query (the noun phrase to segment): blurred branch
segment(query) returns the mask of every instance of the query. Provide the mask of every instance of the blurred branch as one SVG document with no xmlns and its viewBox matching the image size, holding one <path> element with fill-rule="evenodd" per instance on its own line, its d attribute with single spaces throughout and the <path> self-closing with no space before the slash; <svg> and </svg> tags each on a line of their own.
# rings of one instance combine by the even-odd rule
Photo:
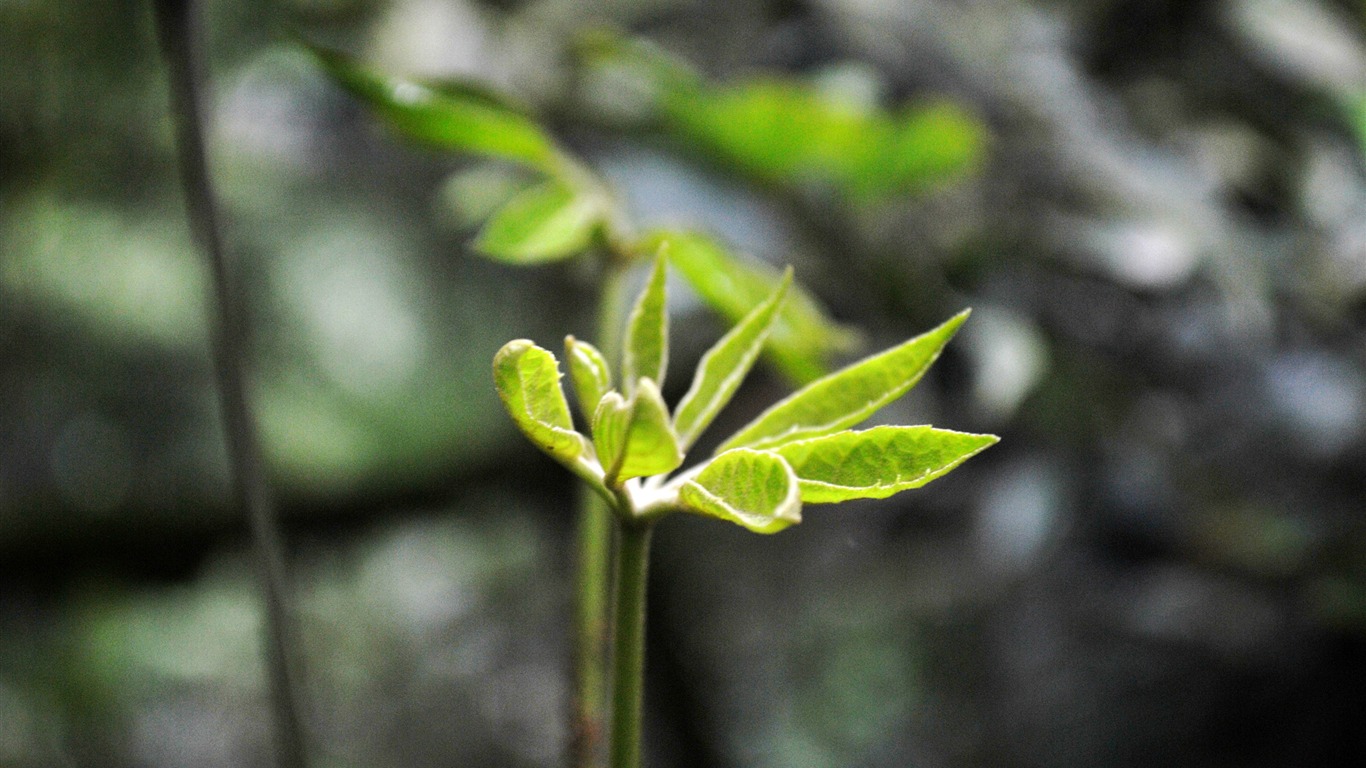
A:
<svg viewBox="0 0 1366 768">
<path fill-rule="evenodd" d="M 215 314 L 211 320 L 214 362 L 235 497 L 251 528 L 258 577 L 266 610 L 269 671 L 276 736 L 277 762 L 280 768 L 304 768 L 307 764 L 301 709 L 302 673 L 287 586 L 279 522 L 265 477 L 257 432 L 244 382 L 244 351 L 243 326 L 220 231 L 217 205 L 209 177 L 202 129 L 194 2 L 190 0 L 154 0 L 160 43 L 167 63 L 170 94 L 183 188 L 192 238 L 210 264 Z"/>
</svg>

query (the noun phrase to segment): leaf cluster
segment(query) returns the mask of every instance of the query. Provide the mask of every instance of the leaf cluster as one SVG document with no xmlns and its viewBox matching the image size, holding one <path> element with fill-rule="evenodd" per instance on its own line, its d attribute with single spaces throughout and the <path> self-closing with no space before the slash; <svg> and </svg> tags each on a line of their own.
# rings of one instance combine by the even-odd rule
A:
<svg viewBox="0 0 1366 768">
<path fill-rule="evenodd" d="M 802 503 L 832 503 L 861 498 L 882 498 L 929 483 L 996 442 L 997 437 L 916 426 L 881 426 L 861 431 L 851 429 L 914 387 L 969 315 L 965 310 L 933 330 L 811 382 L 774 405 L 722 442 L 713 455 L 679 473 L 688 451 L 733 396 L 774 331 L 790 299 L 791 271 L 784 272 L 776 287 L 703 355 L 687 392 L 672 411 L 660 395 L 668 364 L 666 259 L 660 255 L 628 318 L 618 387 L 605 356 L 589 343 L 569 337 L 564 348 L 588 435 L 575 431 L 555 355 L 527 340 L 510 341 L 494 358 L 496 388 L 514 421 L 534 444 L 584 479 L 627 519 L 652 519 L 679 511 L 720 518 L 757 532 L 773 533 L 800 521 Z"/>
</svg>

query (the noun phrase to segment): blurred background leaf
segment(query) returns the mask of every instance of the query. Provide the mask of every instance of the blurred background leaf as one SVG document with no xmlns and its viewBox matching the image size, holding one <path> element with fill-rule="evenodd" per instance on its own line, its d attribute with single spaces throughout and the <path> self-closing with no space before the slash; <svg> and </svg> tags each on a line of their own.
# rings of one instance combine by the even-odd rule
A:
<svg viewBox="0 0 1366 768">
<path fill-rule="evenodd" d="M 675 59 L 646 44 L 614 38 L 611 33 L 590 34 L 582 45 L 591 65 L 647 84 L 665 127 L 724 165 L 772 184 L 811 184 L 826 186 L 851 199 L 866 203 L 892 195 L 918 192 L 956 178 L 981 163 L 986 137 L 986 126 L 961 105 L 950 102 L 903 106 L 891 113 L 876 103 L 882 87 L 875 72 L 865 67 L 829 67 L 811 82 L 770 76 L 724 85 L 712 85 Z"/>
<path fill-rule="evenodd" d="M 486 155 L 522 163 L 546 171 L 554 171 L 557 166 L 557 152 L 553 142 L 535 121 L 525 115 L 498 94 L 475 83 L 455 82 L 421 82 L 375 71 L 338 52 L 313 46 L 311 51 L 335 80 L 368 105 L 399 132 L 415 140 L 441 149 Z"/>
</svg>

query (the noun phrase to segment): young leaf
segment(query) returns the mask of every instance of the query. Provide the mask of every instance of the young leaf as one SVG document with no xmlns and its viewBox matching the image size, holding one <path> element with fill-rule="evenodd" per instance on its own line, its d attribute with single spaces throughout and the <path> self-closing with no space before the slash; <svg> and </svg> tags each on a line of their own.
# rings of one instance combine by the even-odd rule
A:
<svg viewBox="0 0 1366 768">
<path fill-rule="evenodd" d="M 570 335 L 566 337 L 565 346 L 569 369 L 581 411 L 587 420 L 592 422 L 599 403 L 612 387 L 612 380 L 610 368 L 605 358 L 597 348 Z"/>
<path fill-rule="evenodd" d="M 633 404 L 616 391 L 612 390 L 607 392 L 600 400 L 592 418 L 592 432 L 594 446 L 598 457 L 604 468 L 605 477 L 613 478 L 605 481 L 610 484 L 614 479 L 624 456 L 633 408 Z"/>
<path fill-rule="evenodd" d="M 646 287 L 638 298 L 629 316 L 623 348 L 622 372 L 625 385 L 629 386 L 640 378 L 649 378 L 659 386 L 663 385 L 667 365 L 668 347 L 668 318 L 666 304 L 666 260 L 662 253 L 655 260 Z"/>
<path fill-rule="evenodd" d="M 533 121 L 475 87 L 458 87 L 451 84 L 432 84 L 386 75 L 362 66 L 349 56 L 319 46 L 309 46 L 312 52 L 336 82 L 369 105 L 397 130 L 413 139 L 441 148 L 491 156 L 520 163 L 555 174 L 562 167 L 559 153 L 550 137 Z"/>
<path fill-rule="evenodd" d="M 736 447 L 765 448 L 832 433 L 856 425 L 909 390 L 923 375 L 968 316 L 969 311 L 965 310 L 937 328 L 883 352 L 867 358 L 810 384 L 772 406 L 716 449 L 718 453 Z"/>
<path fill-rule="evenodd" d="M 674 426 L 684 450 L 690 446 L 728 402 L 759 356 L 791 283 L 793 271 L 789 268 L 772 294 L 704 354 L 699 363 L 691 386 L 680 402 L 675 413 Z"/>
<path fill-rule="evenodd" d="M 548 181 L 534 186 L 516 195 L 494 214 L 473 244 L 477 251 L 496 260 L 517 264 L 535 264 L 567 258 L 587 249 L 602 218 L 601 206 L 591 193 L 573 189 L 554 181 Z"/>
<path fill-rule="evenodd" d="M 633 396 L 628 402 L 613 390 L 602 399 L 595 416 L 594 441 L 603 464 L 608 485 L 631 478 L 670 472 L 682 463 L 683 454 L 669 421 L 668 411 L 656 385 L 649 379 L 642 378 L 638 382 Z"/>
<path fill-rule="evenodd" d="M 671 264 L 707 304 L 732 322 L 738 322 L 755 306 L 771 295 L 781 278 L 780 273 L 763 265 L 742 260 L 713 238 L 699 233 L 661 231 L 652 234 L 645 241 L 647 247 L 658 247 L 667 244 Z M 815 298 L 798 285 L 793 285 L 770 334 L 767 348 L 782 372 L 797 383 L 806 383 L 828 372 L 830 355 L 856 348 L 860 342 L 858 334 L 831 319 Z"/>
<path fill-rule="evenodd" d="M 901 491 L 919 487 L 947 473 L 972 456 L 999 441 L 996 436 L 940 430 L 925 426 L 880 426 L 864 431 L 845 431 L 821 437 L 787 443 L 770 450 L 788 460 L 799 480 L 801 500 L 807 503 L 832 503 L 861 498 L 885 498 Z"/>
<path fill-rule="evenodd" d="M 525 339 L 510 341 L 495 355 L 494 374 L 497 390 L 509 414 L 520 429 L 535 445 L 582 477 L 596 483 L 601 483 L 601 475 L 589 461 L 590 449 L 586 439 L 574 430 L 566 399 L 561 386 L 558 362 L 552 353 Z"/>
<path fill-rule="evenodd" d="M 742 448 L 723 453 L 711 460 L 694 479 L 688 481 L 679 490 L 679 502 L 690 511 L 727 520 L 759 533 L 774 533 L 800 521 L 801 502 L 797 477 L 787 462 L 776 454 Z"/>
</svg>

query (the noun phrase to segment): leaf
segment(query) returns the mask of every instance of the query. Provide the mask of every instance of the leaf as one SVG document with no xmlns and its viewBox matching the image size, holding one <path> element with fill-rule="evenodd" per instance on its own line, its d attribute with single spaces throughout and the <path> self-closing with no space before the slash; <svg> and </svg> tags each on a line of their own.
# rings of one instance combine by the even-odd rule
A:
<svg viewBox="0 0 1366 768">
<path fill-rule="evenodd" d="M 675 469 L 682 463 L 684 455 L 672 428 L 667 407 L 656 384 L 648 378 L 638 380 L 633 398 L 633 406 L 624 458 L 616 474 L 617 479 L 623 479 L 667 473 Z"/>
<path fill-rule="evenodd" d="M 493 368 L 496 387 L 507 411 L 521 431 L 539 448 L 584 478 L 597 483 L 601 483 L 601 475 L 589 460 L 590 448 L 585 438 L 574 430 L 566 399 L 559 380 L 561 376 L 558 362 L 552 353 L 525 339 L 510 341 L 495 355 Z"/>
<path fill-rule="evenodd" d="M 599 402 L 592 419 L 592 431 L 595 450 L 604 468 L 605 478 L 609 476 L 614 479 L 605 479 L 606 484 L 614 482 L 615 476 L 624 455 L 633 408 L 633 404 L 628 401 L 618 392 L 614 390 L 606 393 Z"/>
<path fill-rule="evenodd" d="M 699 363 L 691 386 L 680 402 L 675 413 L 674 426 L 685 451 L 707 427 L 731 398 L 758 358 L 792 282 L 792 269 L 788 267 L 777 287 L 767 299 L 753 310 L 703 355 Z"/>
<path fill-rule="evenodd" d="M 309 46 L 310 50 L 336 82 L 370 106 L 394 128 L 409 137 L 435 147 L 484 155 L 520 163 L 552 173 L 558 173 L 562 165 L 560 154 L 551 138 L 533 121 L 476 86 L 423 82 L 379 73 L 360 64 L 347 55 L 318 46 Z"/>
<path fill-rule="evenodd" d="M 637 299 L 629 316 L 623 348 L 622 372 L 625 383 L 629 386 L 640 378 L 649 378 L 659 386 L 663 385 L 667 366 L 668 346 L 668 319 L 666 303 L 666 260 L 661 251 L 655 260 L 645 288 Z"/>
<path fill-rule="evenodd" d="M 682 463 L 684 456 L 669 420 L 668 410 L 656 385 L 650 379 L 642 378 L 638 382 L 631 400 L 626 400 L 616 391 L 608 392 L 603 398 L 594 417 L 594 442 L 605 469 L 606 483 L 610 486 L 627 479 L 670 472 Z"/>
<path fill-rule="evenodd" d="M 920 487 L 950 471 L 969 458 L 999 441 L 996 436 L 940 430 L 925 426 L 880 426 L 864 431 L 845 431 L 821 437 L 786 443 L 771 450 L 788 461 L 799 480 L 801 500 L 806 503 L 833 503 L 862 498 L 885 498 L 901 491 Z"/>
<path fill-rule="evenodd" d="M 968 316 L 970 310 L 964 310 L 937 328 L 883 352 L 867 358 L 810 384 L 774 405 L 716 449 L 718 453 L 736 447 L 765 448 L 832 433 L 856 425 L 909 390 L 923 375 Z"/>
<path fill-rule="evenodd" d="M 610 368 L 605 358 L 597 348 L 570 335 L 566 337 L 565 346 L 569 369 L 581 411 L 591 423 L 600 402 L 612 386 L 612 378 Z"/>
<path fill-rule="evenodd" d="M 741 260 L 716 240 L 700 233 L 659 231 L 646 238 L 646 248 L 667 244 L 671 264 L 707 304 L 732 322 L 739 322 L 755 306 L 772 294 L 781 279 L 781 273 L 759 264 Z M 768 350 L 783 373 L 797 383 L 806 383 L 828 372 L 830 358 L 834 353 L 852 350 L 860 344 L 858 333 L 832 320 L 815 298 L 794 283 L 770 333 Z"/>
<path fill-rule="evenodd" d="M 516 195 L 491 217 L 473 244 L 477 251 L 496 260 L 518 264 L 542 263 L 567 258 L 587 249 L 603 216 L 602 208 L 597 198 L 590 193 L 573 189 L 554 181 L 548 181 L 534 186 Z"/>
<path fill-rule="evenodd" d="M 880 89 L 875 81 L 870 88 L 833 87 L 840 79 L 825 77 L 823 83 L 768 75 L 744 81 L 724 84 L 709 83 L 693 68 L 672 57 L 658 47 L 608 33 L 587 38 L 579 47 L 587 60 L 602 70 L 627 72 L 643 85 L 666 127 L 697 149 L 753 178 L 769 184 L 822 185 L 862 203 L 920 190 L 953 178 L 975 165 L 982 155 L 986 130 L 983 121 L 956 104 L 940 101 L 885 110 L 868 97 Z"/>
<path fill-rule="evenodd" d="M 961 176 L 979 164 L 985 152 L 988 137 L 986 128 L 981 119 L 956 103 L 943 100 L 905 108 L 898 117 L 883 147 L 877 171 L 868 174 L 869 183 L 864 191 L 876 196 L 923 189 L 935 184 Z"/>
<path fill-rule="evenodd" d="M 771 182 L 838 181 L 844 166 L 873 148 L 869 125 L 875 117 L 868 108 L 832 97 L 807 83 L 770 77 L 731 85 L 702 89 L 664 99 L 666 114 L 679 131 L 696 144 L 756 177 Z"/>
<path fill-rule="evenodd" d="M 784 458 L 772 453 L 741 448 L 720 454 L 710 461 L 695 478 L 683 484 L 679 492 L 679 502 L 690 511 L 727 520 L 759 533 L 773 533 L 801 521 L 801 502 L 797 477 Z"/>
</svg>

